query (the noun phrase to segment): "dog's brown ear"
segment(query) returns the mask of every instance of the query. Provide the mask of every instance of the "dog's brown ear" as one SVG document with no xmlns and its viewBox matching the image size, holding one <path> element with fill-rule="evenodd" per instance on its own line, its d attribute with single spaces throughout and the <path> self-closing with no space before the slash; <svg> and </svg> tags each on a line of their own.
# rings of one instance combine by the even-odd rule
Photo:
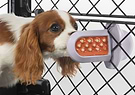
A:
<svg viewBox="0 0 135 95">
<path fill-rule="evenodd" d="M 15 59 L 14 72 L 17 78 L 19 78 L 22 83 L 33 84 L 35 84 L 38 79 L 40 79 L 44 68 L 43 63 L 43 59 L 42 55 L 38 41 L 38 36 L 36 32 L 37 32 L 35 28 L 35 27 L 28 25 L 30 26 L 25 27 L 22 31 L 22 33 L 19 40 L 15 50 Z"/>
<path fill-rule="evenodd" d="M 61 71 L 62 75 L 67 76 L 65 75 L 72 76 L 73 74 L 73 77 L 76 73 L 78 68 L 79 69 L 80 68 L 80 64 L 79 63 L 74 61 L 69 57 L 61 57 L 56 59 L 55 59 L 58 64 L 61 68 Z"/>
</svg>

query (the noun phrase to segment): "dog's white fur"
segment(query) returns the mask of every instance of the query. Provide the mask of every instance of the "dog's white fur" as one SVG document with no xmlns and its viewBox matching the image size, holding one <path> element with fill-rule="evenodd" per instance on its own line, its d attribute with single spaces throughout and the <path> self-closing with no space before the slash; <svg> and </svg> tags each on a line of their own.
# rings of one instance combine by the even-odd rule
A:
<svg viewBox="0 0 135 95">
<path fill-rule="evenodd" d="M 64 54 L 64 56 L 68 56 L 67 50 L 66 52 L 65 50 L 67 42 L 68 38 L 69 40 L 69 35 L 68 34 L 72 32 L 76 31 L 71 24 L 70 21 L 69 14 L 68 16 L 66 12 L 57 11 L 61 18 L 64 20 L 65 24 L 66 25 L 64 30 L 61 34 L 60 36 L 59 34 L 59 38 L 58 36 L 54 41 L 55 48 L 56 48 L 54 52 L 53 53 L 47 52 L 44 54 L 44 56 L 49 57 L 57 58 L 58 57 L 62 57 Z"/>
<path fill-rule="evenodd" d="M 12 68 L 14 64 L 14 55 L 15 55 L 14 53 L 16 45 L 15 43 L 14 45 L 9 43 L 4 43 L 6 44 L 0 45 L 0 87 L 9 87 L 15 85 L 18 81 L 18 79 L 16 79 L 12 71 Z M 57 12 L 61 18 L 65 23 L 66 26 L 65 27 L 64 32 L 63 32 L 54 40 L 55 50 L 53 53 L 48 52 L 42 55 L 46 56 L 44 57 L 47 58 L 51 57 L 55 58 L 63 56 L 68 56 L 66 49 L 66 44 L 69 37 L 69 33 L 74 32 L 72 31 L 76 31 L 75 30 L 71 24 L 70 22 L 70 18 L 68 14 L 66 12 L 60 11 L 57 10 Z M 26 24 L 31 22 L 34 18 L 27 18 L 15 16 L 14 14 L 3 14 L 5 15 L 0 15 L 0 19 L 2 22 L 6 22 L 9 27 L 9 31 L 10 29 L 12 33 L 13 32 L 15 40 L 16 44 L 17 43 L 18 39 L 19 40 L 21 32 L 22 26 Z"/>
</svg>

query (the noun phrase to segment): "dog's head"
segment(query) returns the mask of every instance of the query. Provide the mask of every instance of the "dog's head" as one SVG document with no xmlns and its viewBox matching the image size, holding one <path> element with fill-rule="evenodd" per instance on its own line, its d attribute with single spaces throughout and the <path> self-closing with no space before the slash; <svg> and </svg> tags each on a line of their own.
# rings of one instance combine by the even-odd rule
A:
<svg viewBox="0 0 135 95">
<path fill-rule="evenodd" d="M 79 64 L 75 62 L 68 57 L 67 48 L 67 42 L 71 34 L 72 35 L 77 29 L 77 25 L 75 19 L 72 18 L 68 13 L 61 11 L 56 10 L 52 10 L 50 11 L 44 12 L 35 17 L 35 18 L 31 23 L 24 25 L 23 30 L 22 28 L 22 33 L 19 40 L 16 48 L 15 57 L 15 62 L 14 71 L 16 76 L 23 82 L 35 84 L 36 80 L 40 79 L 44 68 L 43 61 L 44 58 L 48 58 L 50 57 L 57 61 L 58 64 L 61 68 L 61 73 L 64 75 L 74 75 L 76 71 L 77 68 L 79 68 Z"/>
</svg>

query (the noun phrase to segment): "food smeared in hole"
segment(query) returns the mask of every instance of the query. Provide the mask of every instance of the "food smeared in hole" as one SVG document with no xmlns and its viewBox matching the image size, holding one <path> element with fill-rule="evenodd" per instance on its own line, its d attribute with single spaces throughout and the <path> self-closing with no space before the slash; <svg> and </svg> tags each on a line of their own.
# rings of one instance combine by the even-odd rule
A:
<svg viewBox="0 0 135 95">
<path fill-rule="evenodd" d="M 102 41 L 100 44 L 101 48 L 103 45 Z"/>
<path fill-rule="evenodd" d="M 92 51 L 92 47 L 89 47 L 88 50 L 90 53 Z"/>
<path fill-rule="evenodd" d="M 95 40 L 95 42 L 100 42 L 100 38 L 96 37 Z"/>
<path fill-rule="evenodd" d="M 84 38 L 83 38 L 79 40 L 81 41 L 79 42 L 83 43 L 87 40 Z"/>
<path fill-rule="evenodd" d="M 106 36 L 93 36 L 91 37 L 85 37 L 79 38 L 76 42 L 75 48 L 76 48 L 77 53 L 81 56 L 88 56 L 103 55 L 107 55 L 109 51 L 108 46 L 108 37 Z"/>
<path fill-rule="evenodd" d="M 78 44 L 77 47 L 80 48 L 81 46 L 81 44 Z"/>
<path fill-rule="evenodd" d="M 86 49 L 87 48 L 89 47 L 89 43 L 87 41 L 85 44 Z"/>
<path fill-rule="evenodd" d="M 84 43 L 84 40 L 82 39 L 79 41 L 82 43 Z"/>
<path fill-rule="evenodd" d="M 96 47 L 96 43 L 94 41 L 92 44 L 93 47 Z"/>
<path fill-rule="evenodd" d="M 85 50 L 85 48 L 81 48 L 81 51 L 84 52 Z"/>
<path fill-rule="evenodd" d="M 106 45 L 105 47 L 104 45 L 103 50 L 107 50 Z"/>
<path fill-rule="evenodd" d="M 104 36 L 102 39 L 103 42 L 106 42 L 106 38 Z"/>
<path fill-rule="evenodd" d="M 93 39 L 91 38 L 89 38 L 87 39 L 88 43 L 92 43 L 93 41 Z"/>
<path fill-rule="evenodd" d="M 101 49 L 98 47 L 94 48 L 98 51 Z"/>
</svg>

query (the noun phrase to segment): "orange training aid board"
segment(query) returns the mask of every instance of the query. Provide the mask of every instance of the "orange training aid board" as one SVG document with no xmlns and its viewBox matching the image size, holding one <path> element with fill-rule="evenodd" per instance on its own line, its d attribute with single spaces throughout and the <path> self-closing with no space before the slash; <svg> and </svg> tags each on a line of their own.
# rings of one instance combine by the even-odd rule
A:
<svg viewBox="0 0 135 95">
<path fill-rule="evenodd" d="M 107 36 L 93 36 L 91 37 L 82 37 L 77 40 L 75 46 L 77 53 L 81 56 L 90 56 L 103 55 L 107 55 L 109 51 L 108 48 L 108 40 Z"/>
</svg>

